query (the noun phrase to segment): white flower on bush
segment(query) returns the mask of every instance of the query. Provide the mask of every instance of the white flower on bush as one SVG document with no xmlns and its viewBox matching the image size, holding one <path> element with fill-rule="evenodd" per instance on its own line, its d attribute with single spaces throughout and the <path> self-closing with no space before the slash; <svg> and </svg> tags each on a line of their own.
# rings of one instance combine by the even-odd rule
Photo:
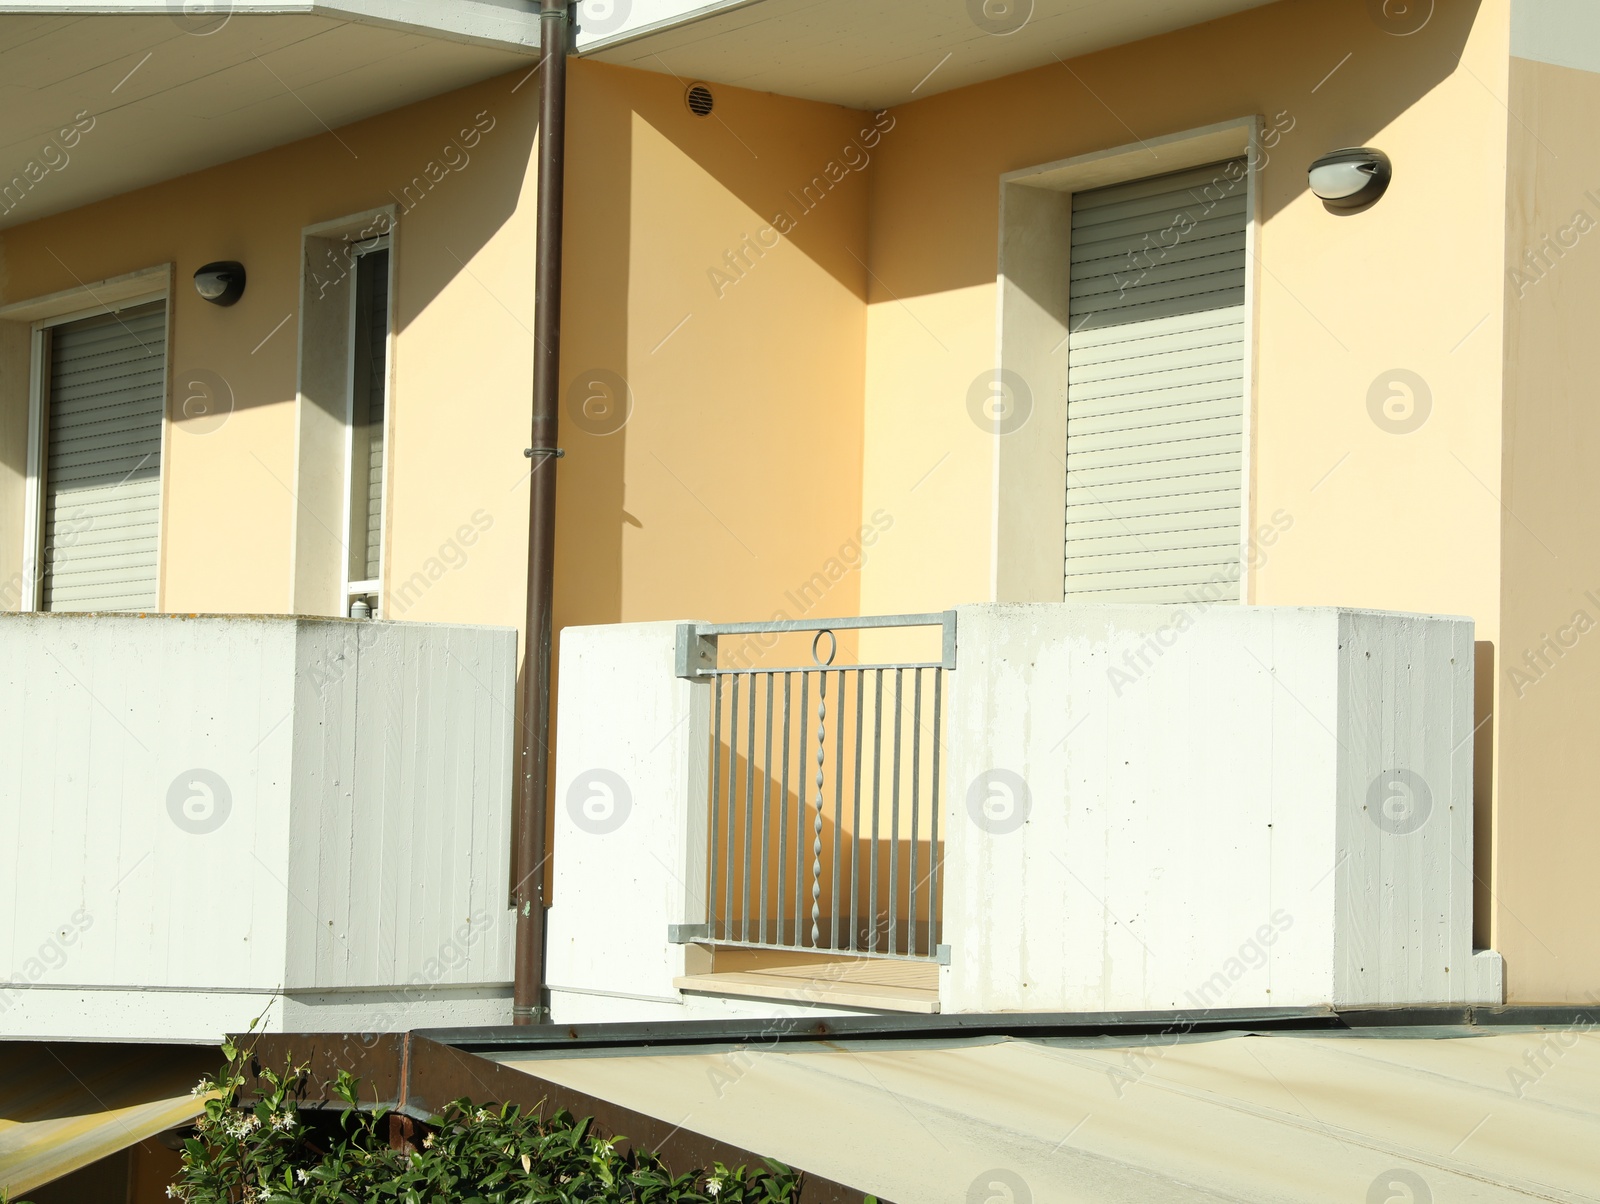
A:
<svg viewBox="0 0 1600 1204">
<path fill-rule="evenodd" d="M 708 1179 L 706 1183 L 706 1190 L 707 1194 L 714 1197 L 720 1194 L 723 1185 L 720 1179 L 712 1177 Z"/>
<path fill-rule="evenodd" d="M 246 1114 L 232 1121 L 225 1120 L 222 1125 L 228 1135 L 236 1139 L 244 1139 L 260 1128 L 260 1120 L 252 1114 Z"/>
</svg>

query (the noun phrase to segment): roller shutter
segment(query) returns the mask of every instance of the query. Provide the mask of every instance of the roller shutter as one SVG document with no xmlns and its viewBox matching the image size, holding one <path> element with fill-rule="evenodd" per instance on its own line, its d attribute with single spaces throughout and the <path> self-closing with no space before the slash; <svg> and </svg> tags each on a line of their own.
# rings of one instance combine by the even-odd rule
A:
<svg viewBox="0 0 1600 1204">
<path fill-rule="evenodd" d="M 1159 603 L 1240 598 L 1246 333 L 1245 310 L 1247 191 L 1244 160 L 1077 194 L 1073 198 L 1067 427 L 1066 598 Z"/>
<path fill-rule="evenodd" d="M 386 392 L 388 375 L 387 344 L 389 329 L 389 249 L 382 248 L 361 254 L 358 261 L 354 338 L 354 366 L 352 403 L 351 538 L 350 580 L 375 582 L 379 579 L 382 542 Z"/>
<path fill-rule="evenodd" d="M 166 319 L 164 302 L 57 326 L 50 331 L 47 447 L 44 459 L 41 609 L 56 611 L 155 609 L 157 588 L 162 423 L 165 397 Z"/>
</svg>

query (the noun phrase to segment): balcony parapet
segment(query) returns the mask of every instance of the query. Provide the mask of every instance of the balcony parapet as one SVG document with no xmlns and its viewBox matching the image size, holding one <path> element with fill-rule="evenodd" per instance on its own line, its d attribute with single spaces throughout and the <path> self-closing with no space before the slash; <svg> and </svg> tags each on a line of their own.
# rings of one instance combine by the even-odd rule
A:
<svg viewBox="0 0 1600 1204">
<path fill-rule="evenodd" d="M 289 618 L 39 614 L 0 617 L 0 728 L 6 744 L 0 787 L 0 1037 L 210 1040 L 251 1026 L 270 1031 L 393 1031 L 424 1024 L 492 1023 L 509 1019 L 511 973 L 509 887 L 516 632 L 483 627 Z"/>
</svg>

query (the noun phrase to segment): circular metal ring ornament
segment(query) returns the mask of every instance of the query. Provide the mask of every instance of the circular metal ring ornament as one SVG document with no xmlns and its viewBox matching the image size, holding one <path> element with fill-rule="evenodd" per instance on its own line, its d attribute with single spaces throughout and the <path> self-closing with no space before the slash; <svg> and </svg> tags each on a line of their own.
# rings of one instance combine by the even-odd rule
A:
<svg viewBox="0 0 1600 1204">
<path fill-rule="evenodd" d="M 837 637 L 831 630 L 824 629 L 817 632 L 813 640 L 812 651 L 814 662 L 822 667 L 831 666 L 837 653 Z M 822 659 L 818 653 L 818 647 L 823 636 L 827 636 L 830 640 L 830 650 L 826 660 Z"/>
</svg>

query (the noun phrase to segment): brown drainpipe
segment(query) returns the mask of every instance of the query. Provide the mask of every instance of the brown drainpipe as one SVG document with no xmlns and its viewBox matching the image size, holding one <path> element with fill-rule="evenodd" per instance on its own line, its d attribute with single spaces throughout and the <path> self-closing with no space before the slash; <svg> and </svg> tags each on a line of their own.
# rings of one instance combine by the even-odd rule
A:
<svg viewBox="0 0 1600 1204">
<path fill-rule="evenodd" d="M 526 454 L 532 460 L 521 760 L 522 782 L 517 849 L 515 965 L 513 1023 L 520 1026 L 545 1022 L 546 905 L 544 885 L 547 844 L 552 616 L 557 461 L 563 453 L 558 449 L 566 79 L 569 23 L 567 0 L 540 0 L 541 69 L 537 202 L 534 387 L 531 445 Z"/>
</svg>

